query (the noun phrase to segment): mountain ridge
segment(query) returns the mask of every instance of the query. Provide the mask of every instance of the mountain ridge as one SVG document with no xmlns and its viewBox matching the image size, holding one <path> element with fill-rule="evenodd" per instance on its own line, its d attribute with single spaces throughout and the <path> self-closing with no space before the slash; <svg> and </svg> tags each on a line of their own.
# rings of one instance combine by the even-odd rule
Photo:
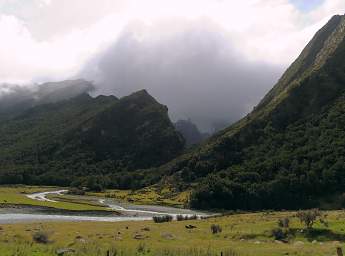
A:
<svg viewBox="0 0 345 256">
<path fill-rule="evenodd" d="M 318 32 L 275 86 L 251 113 L 233 125 L 220 132 L 194 150 L 161 167 L 161 172 L 174 177 L 176 183 L 188 184 L 198 182 L 191 199 L 192 206 L 204 208 L 255 209 L 270 208 L 292 208 L 316 206 L 322 192 L 306 184 L 311 174 L 320 179 L 319 185 L 323 188 L 323 195 L 327 194 L 325 187 L 330 183 L 327 172 L 339 177 L 337 156 L 341 160 L 341 148 L 345 143 L 337 134 L 344 134 L 342 114 L 342 103 L 345 87 L 345 39 L 345 16 L 335 16 Z M 345 181 L 341 178 L 340 183 L 333 184 L 333 189 L 328 189 L 329 193 L 338 193 L 342 191 L 341 184 Z M 292 180 L 306 179 L 302 182 L 297 182 L 301 187 L 294 186 Z M 328 123 L 338 128 L 335 134 L 335 129 L 328 129 Z M 299 138 L 296 134 L 300 134 L 305 142 L 301 144 Z M 308 138 L 320 139 L 320 145 Z M 325 146 L 327 140 L 332 147 L 328 150 Z M 335 120 L 329 119 L 329 115 L 338 116 Z M 307 164 L 305 169 L 300 169 L 305 160 Z M 280 194 L 282 202 L 277 199 L 275 194 Z M 311 152 L 320 157 L 315 159 Z M 319 137 L 313 135 L 313 131 L 317 133 Z M 301 194 L 297 199 L 294 194 Z M 279 187 L 286 189 L 282 191 Z"/>
<path fill-rule="evenodd" d="M 143 90 L 119 99 L 113 96 L 100 96 L 93 98 L 85 92 L 76 97 L 53 103 L 39 105 L 22 112 L 6 122 L 0 123 L 0 167 L 0 183 L 16 183 L 15 179 L 26 184 L 67 185 L 83 177 L 81 182 L 85 183 L 88 176 L 105 176 L 105 178 L 98 178 L 104 183 L 116 183 L 118 179 L 132 171 L 157 166 L 175 157 L 183 150 L 184 141 L 180 134 L 176 131 L 168 116 L 168 107 L 158 103 L 147 91 Z M 117 176 L 110 179 L 106 177 L 110 175 Z"/>
</svg>

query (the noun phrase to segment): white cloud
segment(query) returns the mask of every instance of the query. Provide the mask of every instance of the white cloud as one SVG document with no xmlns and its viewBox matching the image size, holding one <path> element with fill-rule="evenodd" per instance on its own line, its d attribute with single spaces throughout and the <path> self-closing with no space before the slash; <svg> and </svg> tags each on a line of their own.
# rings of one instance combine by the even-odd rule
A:
<svg viewBox="0 0 345 256">
<path fill-rule="evenodd" d="M 286 0 L 250 0 L 246 1 L 228 0 L 176 0 L 172 1 L 152 0 L 119 0 L 115 1 L 111 0 L 90 1 L 80 0 L 35 0 L 30 4 L 12 9 L 5 15 L 0 13 L 0 26 L 2 34 L 2 39 L 0 43 L 0 52 L 2 57 L 0 61 L 0 73 L 2 81 L 28 81 L 40 78 L 62 78 L 70 76 L 78 70 L 87 59 L 91 57 L 104 46 L 114 41 L 122 29 L 129 23 L 134 20 L 150 24 L 158 23 L 162 20 L 170 17 L 193 20 L 203 17 L 211 20 L 226 30 L 229 37 L 235 42 L 235 46 L 253 60 L 261 60 L 265 59 L 273 63 L 285 65 L 292 61 L 317 29 L 332 15 L 345 10 L 345 4 L 343 0 L 328 0 L 316 10 L 311 13 L 302 13 Z M 154 32 L 158 37 L 161 33 L 167 33 L 175 27 L 171 25 Z M 15 5 L 20 6 L 16 0 L 7 1 L 7 6 Z"/>
<path fill-rule="evenodd" d="M 131 58 L 154 69 L 155 60 L 162 64 L 157 57 L 169 59 L 174 58 L 174 68 L 180 63 L 185 63 L 183 58 L 193 58 L 197 60 L 196 56 L 206 56 L 204 51 L 213 51 L 206 47 L 200 47 L 202 43 L 218 46 L 218 55 L 222 49 L 224 57 L 216 59 L 220 64 L 228 63 L 229 73 L 234 70 L 231 66 L 231 58 L 242 58 L 248 65 L 248 69 L 263 61 L 270 66 L 276 66 L 281 70 L 294 60 L 313 35 L 331 16 L 345 11 L 345 0 L 327 0 L 313 11 L 305 13 L 296 8 L 287 0 L 249 0 L 243 1 L 231 0 L 34 0 L 1 0 L 0 5 L 0 29 L 1 33 L 0 48 L 0 82 L 18 82 L 27 84 L 31 82 L 66 79 L 79 73 L 86 63 L 94 63 L 94 68 L 98 67 L 94 61 L 107 49 L 120 43 L 126 33 L 136 37 L 137 46 L 125 53 L 135 55 Z M 194 53 L 184 51 L 183 41 L 178 42 L 175 40 L 184 40 L 183 33 L 191 30 L 195 32 L 199 30 L 203 38 L 190 40 L 191 45 L 185 47 Z M 154 85 L 159 87 L 159 80 L 153 80 L 159 77 L 169 77 L 169 70 L 164 70 L 165 73 L 150 77 Z M 165 49 L 163 45 L 181 47 L 176 49 L 186 56 L 170 55 L 175 49 Z M 206 95 L 217 89 L 225 88 L 223 82 L 220 88 L 207 87 L 203 89 Z M 211 38 L 217 42 L 206 40 L 205 35 L 213 30 L 217 36 Z M 148 46 L 151 53 L 151 63 L 143 60 Z M 133 64 L 121 60 L 116 62 L 124 66 Z M 244 102 L 248 110 L 255 102 Z M 266 81 L 276 80 L 276 74 Z M 229 88 L 222 93 L 230 93 Z M 254 86 L 248 83 L 241 86 Z M 228 106 L 222 106 L 224 112 Z M 245 66 L 240 68 L 245 73 Z M 139 75 L 130 70 L 132 75 Z M 233 86 L 230 80 L 229 87 Z M 190 80 L 184 80 L 182 84 Z"/>
</svg>

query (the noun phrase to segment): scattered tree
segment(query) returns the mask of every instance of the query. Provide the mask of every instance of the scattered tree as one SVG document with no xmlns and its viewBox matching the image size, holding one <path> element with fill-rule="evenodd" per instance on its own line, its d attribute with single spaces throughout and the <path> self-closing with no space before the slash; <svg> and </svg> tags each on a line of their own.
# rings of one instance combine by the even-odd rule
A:
<svg viewBox="0 0 345 256">
<path fill-rule="evenodd" d="M 312 209 L 310 210 L 298 211 L 296 215 L 296 216 L 300 221 L 300 222 L 304 224 L 307 229 L 312 229 L 313 226 L 317 220 L 320 220 L 318 221 L 326 226 L 327 226 L 327 223 L 325 219 L 326 217 L 326 215 L 322 214 L 322 212 L 318 209 Z"/>
</svg>

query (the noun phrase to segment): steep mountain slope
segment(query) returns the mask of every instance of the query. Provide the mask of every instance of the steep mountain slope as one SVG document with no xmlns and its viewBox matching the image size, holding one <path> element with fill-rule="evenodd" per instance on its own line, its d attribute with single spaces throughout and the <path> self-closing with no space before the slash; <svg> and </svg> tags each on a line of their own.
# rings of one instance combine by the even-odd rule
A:
<svg viewBox="0 0 345 256">
<path fill-rule="evenodd" d="M 196 150 L 177 159 L 161 167 L 159 172 L 174 176 L 175 182 L 184 183 L 195 182 L 199 184 L 193 194 L 191 200 L 192 206 L 204 208 L 252 209 L 273 208 L 300 208 L 318 205 L 322 198 L 345 192 L 345 56 L 345 16 L 335 16 L 315 36 L 298 58 L 286 72 L 275 87 L 270 91 L 253 112 L 235 124 L 214 136 Z"/>
<path fill-rule="evenodd" d="M 113 96 L 100 96 L 93 98 L 87 94 L 83 94 L 68 100 L 36 106 L 7 121 L 0 124 L 0 183 L 28 183 L 64 185 L 69 185 L 72 181 L 76 182 L 81 177 L 100 175 L 116 175 L 110 181 L 117 183 L 117 177 L 122 177 L 124 173 L 138 169 L 157 166 L 177 156 L 183 148 L 184 142 L 180 134 L 176 132 L 168 116 L 166 107 L 160 104 L 144 90 L 120 99 Z"/>
<path fill-rule="evenodd" d="M 197 126 L 190 120 L 178 120 L 174 125 L 177 131 L 178 131 L 182 134 L 186 141 L 186 146 L 188 147 L 199 144 L 210 136 L 208 133 L 201 133 Z"/>
</svg>

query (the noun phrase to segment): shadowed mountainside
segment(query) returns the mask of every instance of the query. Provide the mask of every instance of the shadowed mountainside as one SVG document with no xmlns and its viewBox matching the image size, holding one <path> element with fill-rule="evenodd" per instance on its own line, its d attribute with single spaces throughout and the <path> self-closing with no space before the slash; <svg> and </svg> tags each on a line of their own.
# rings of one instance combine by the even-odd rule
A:
<svg viewBox="0 0 345 256">
<path fill-rule="evenodd" d="M 2 183 L 50 184 L 59 185 L 69 185 L 72 181 L 76 183 L 85 183 L 85 179 L 89 176 L 100 176 L 96 182 L 103 186 L 113 185 L 120 187 L 119 183 L 130 186 L 125 174 L 138 169 L 154 167 L 166 162 L 177 156 L 183 150 L 184 141 L 180 134 L 176 131 L 168 116 L 168 110 L 166 106 L 160 104 L 144 90 L 119 99 L 113 96 L 100 96 L 93 98 L 85 93 L 71 99 L 37 106 L 23 112 L 14 118 L 0 124 L 0 179 Z M 132 182 L 145 183 L 144 179 Z"/>
<path fill-rule="evenodd" d="M 318 206 L 321 198 L 345 192 L 345 87 L 345 16 L 334 16 L 315 36 L 275 86 L 265 97 L 252 113 L 233 125 L 214 136 L 198 148 L 159 168 L 160 173 L 174 177 L 174 182 L 186 187 L 191 183 L 197 183 L 191 198 L 191 205 L 200 208 L 255 209 L 276 209 L 299 208 Z"/>
</svg>

